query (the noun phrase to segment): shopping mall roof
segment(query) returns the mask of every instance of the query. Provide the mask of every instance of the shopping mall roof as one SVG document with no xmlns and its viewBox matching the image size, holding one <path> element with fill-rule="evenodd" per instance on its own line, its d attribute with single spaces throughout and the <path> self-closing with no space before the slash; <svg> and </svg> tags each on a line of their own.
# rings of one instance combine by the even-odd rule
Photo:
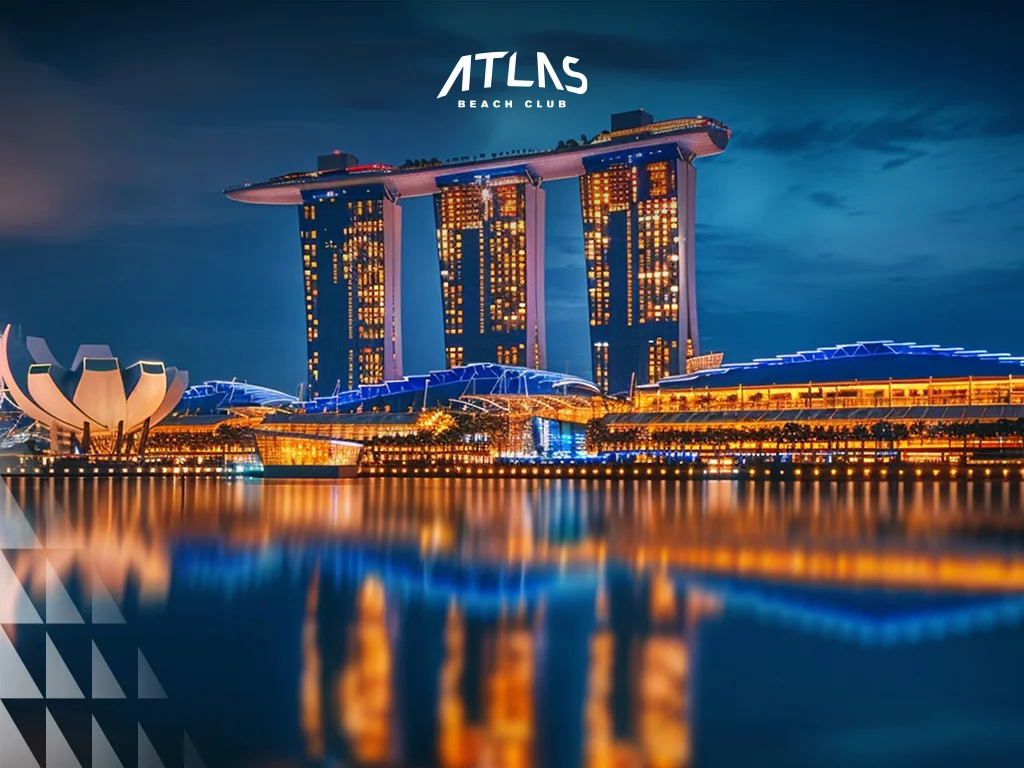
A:
<svg viewBox="0 0 1024 768">
<path fill-rule="evenodd" d="M 589 380 L 567 374 L 489 363 L 477 363 L 359 387 L 305 402 L 280 391 L 250 384 L 228 381 L 208 381 L 185 390 L 175 415 L 218 414 L 234 409 L 261 407 L 308 414 L 383 411 L 394 413 L 417 411 L 425 407 L 445 406 L 451 401 L 466 395 L 574 395 L 587 397 L 599 394 L 599 388 Z"/>
<path fill-rule="evenodd" d="M 574 394 L 586 396 L 599 394 L 599 388 L 590 381 L 572 375 L 493 363 L 476 363 L 371 385 L 366 385 L 328 397 L 321 397 L 305 404 L 306 413 L 335 411 L 378 410 L 402 411 L 417 410 L 426 407 L 447 405 L 450 401 L 471 394 L 531 395 Z"/>
<path fill-rule="evenodd" d="M 816 384 L 846 381 L 878 381 L 908 379 L 987 377 L 1000 377 L 1018 373 L 1024 376 L 1024 357 L 1009 354 L 909 342 L 865 341 L 826 347 L 740 363 L 733 363 L 688 374 L 669 377 L 645 388 L 666 390 L 710 387 L 790 385 L 812 383 Z"/>
<path fill-rule="evenodd" d="M 800 409 L 663 412 L 629 413 L 616 413 L 605 416 L 605 423 L 617 426 L 660 427 L 685 425 L 702 428 L 712 425 L 772 426 L 789 423 L 822 422 L 933 421 L 947 422 L 1016 420 L 1024 418 L 1024 405 L 958 406 L 932 406 L 894 407 L 888 406 L 849 408 L 808 408 Z"/>
<path fill-rule="evenodd" d="M 177 414 L 204 414 L 217 413 L 230 408 L 261 407 L 284 407 L 296 405 L 300 402 L 298 398 L 276 390 L 251 384 L 232 381 L 208 381 L 189 388 L 183 394 L 176 410 Z"/>
</svg>

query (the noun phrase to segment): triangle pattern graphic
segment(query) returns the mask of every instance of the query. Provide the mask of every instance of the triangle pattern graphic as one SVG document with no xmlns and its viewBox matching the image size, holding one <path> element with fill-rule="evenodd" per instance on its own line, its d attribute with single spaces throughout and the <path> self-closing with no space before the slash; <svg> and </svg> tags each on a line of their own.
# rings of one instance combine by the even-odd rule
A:
<svg viewBox="0 0 1024 768">
<path fill-rule="evenodd" d="M 166 699 L 167 695 L 141 650 L 138 650 L 138 699 Z"/>
<path fill-rule="evenodd" d="M 79 624 L 84 623 L 83 619 L 64 585 L 48 560 L 46 560 L 46 600 L 45 605 L 46 623 L 53 624 Z"/>
<path fill-rule="evenodd" d="M 122 699 L 127 698 L 109 666 L 96 645 L 94 640 L 92 646 L 92 699 Z"/>
<path fill-rule="evenodd" d="M 5 556 L 0 551 L 0 624 L 41 624 L 42 620 L 27 593 L 15 574 Z"/>
<path fill-rule="evenodd" d="M 6 632 L 0 628 L 0 699 L 38 699 L 43 697 L 40 691 Z"/>
<path fill-rule="evenodd" d="M 124 768 L 109 741 L 94 717 L 92 717 L 92 726 L 91 768 Z"/>
<path fill-rule="evenodd" d="M 164 764 L 158 755 L 153 745 L 140 724 L 138 726 L 138 768 L 164 768 Z"/>
<path fill-rule="evenodd" d="M 92 623 L 97 624 L 125 624 L 125 619 L 110 593 L 94 572 L 92 580 Z"/>
<path fill-rule="evenodd" d="M 81 765 L 49 710 L 47 708 L 46 715 L 46 768 L 81 768 Z"/>
<path fill-rule="evenodd" d="M 11 493 L 6 483 L 0 478 L 0 548 L 13 549 L 39 549 L 41 545 L 30 523 Z"/>
<path fill-rule="evenodd" d="M 84 699 L 83 693 L 49 635 L 46 635 L 46 644 L 45 667 L 46 668 L 45 695 L 46 699 Z"/>
<path fill-rule="evenodd" d="M 0 752 L 0 768 L 39 768 L 39 764 L 32 753 L 18 727 L 4 705 L 0 702 L 0 744 L 3 748 Z"/>
<path fill-rule="evenodd" d="M 184 768 L 207 768 L 204 762 L 201 758 L 195 746 L 186 732 L 184 735 L 184 758 L 183 762 Z"/>
</svg>

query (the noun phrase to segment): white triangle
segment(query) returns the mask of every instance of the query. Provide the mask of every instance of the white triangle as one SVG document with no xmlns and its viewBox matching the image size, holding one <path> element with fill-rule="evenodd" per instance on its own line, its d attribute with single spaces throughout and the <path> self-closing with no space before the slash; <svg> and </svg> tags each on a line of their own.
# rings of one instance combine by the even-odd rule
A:
<svg viewBox="0 0 1024 768">
<path fill-rule="evenodd" d="M 46 635 L 46 667 L 45 698 L 50 699 L 84 699 L 83 693 L 49 635 Z"/>
<path fill-rule="evenodd" d="M 32 753 L 18 727 L 11 717 L 5 706 L 0 702 L 0 743 L 3 747 L 0 751 L 0 768 L 39 768 L 39 764 Z"/>
<path fill-rule="evenodd" d="M 15 647 L 4 630 L 0 629 L 0 699 L 37 699 L 42 697 L 38 687 L 25 666 Z"/>
<path fill-rule="evenodd" d="M 92 699 L 125 699 L 125 695 L 115 676 L 96 645 L 94 640 L 92 646 Z"/>
<path fill-rule="evenodd" d="M 39 624 L 43 621 L 21 583 L 15 574 L 5 556 L 0 551 L 0 624 Z"/>
<path fill-rule="evenodd" d="M 123 768 L 123 765 L 117 756 L 112 746 L 94 717 L 92 717 L 92 733 L 91 764 L 92 768 Z"/>
<path fill-rule="evenodd" d="M 138 726 L 138 768 L 164 768 L 164 764 L 158 755 L 152 743 L 142 728 L 141 723 Z"/>
<path fill-rule="evenodd" d="M 81 768 L 81 765 L 48 708 L 46 714 L 46 768 Z"/>
<path fill-rule="evenodd" d="M 184 768 L 207 768 L 204 762 L 201 758 L 195 746 L 186 732 L 184 735 L 184 760 L 183 762 Z"/>
<path fill-rule="evenodd" d="M 138 699 L 166 699 L 167 695 L 148 662 L 142 653 L 141 649 L 138 650 Z"/>
<path fill-rule="evenodd" d="M 46 624 L 79 624 L 84 623 L 81 615 L 59 577 L 48 559 L 46 565 L 46 601 L 45 606 Z"/>
<path fill-rule="evenodd" d="M 97 624 L 124 624 L 125 621 L 121 612 L 110 593 L 100 579 L 94 573 L 92 581 L 92 623 Z"/>
<path fill-rule="evenodd" d="M 6 483 L 0 478 L 0 548 L 15 549 L 38 549 L 41 545 L 31 525 L 10 491 Z"/>
</svg>

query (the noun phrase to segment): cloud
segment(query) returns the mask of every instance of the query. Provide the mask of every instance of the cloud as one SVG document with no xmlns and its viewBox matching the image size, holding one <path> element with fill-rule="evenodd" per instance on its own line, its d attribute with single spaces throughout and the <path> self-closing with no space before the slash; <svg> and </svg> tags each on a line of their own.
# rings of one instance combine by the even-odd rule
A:
<svg viewBox="0 0 1024 768">
<path fill-rule="evenodd" d="M 957 141 L 980 141 L 985 139 L 1024 134 L 1024 111 L 1013 106 L 993 107 L 961 104 L 921 108 L 909 113 L 889 113 L 872 118 L 827 120 L 818 118 L 795 124 L 773 126 L 764 130 L 748 133 L 736 133 L 737 145 L 781 155 L 801 154 L 824 149 L 834 152 L 844 148 L 848 148 L 895 156 L 883 169 L 897 167 L 926 154 L 915 146 L 922 143 L 945 143 Z"/>
<path fill-rule="evenodd" d="M 880 166 L 880 171 L 886 171 L 895 169 L 905 165 L 913 161 L 927 156 L 927 153 L 922 151 L 908 151 L 906 155 L 888 160 Z"/>
<path fill-rule="evenodd" d="M 939 220 L 957 224 L 974 223 L 979 215 L 986 213 L 996 213 L 1008 207 L 1018 207 L 1024 200 L 1024 191 L 1018 191 L 993 199 L 985 200 L 939 212 L 935 215 Z"/>
<path fill-rule="evenodd" d="M 117 228 L 194 227 L 226 226 L 244 219 L 240 206 L 225 200 L 220 190 L 247 177 L 258 178 L 309 168 L 319 148 L 338 147 L 339 125 L 377 122 L 376 141 L 394 147 L 391 137 L 408 129 L 366 111 L 403 104 L 398 81 L 433 98 L 436 93 L 433 70 L 442 71 L 442 58 L 417 36 L 411 48 L 418 65 L 402 67 L 370 50 L 365 41 L 351 41 L 343 48 L 350 57 L 362 50 L 364 61 L 375 60 L 373 77 L 350 77 L 355 68 L 335 61 L 316 70 L 321 76 L 303 80 L 302 70 L 316 59 L 307 57 L 300 66 L 277 72 L 284 90 L 248 94 L 261 67 L 245 72 L 246 61 L 266 55 L 257 50 L 235 50 L 229 40 L 223 52 L 208 48 L 200 35 L 194 46 L 130 52 L 113 67 L 99 66 L 87 76 L 69 73 L 59 64 L 38 62 L 0 34 L 0 84 L 4 113 L 17 118 L 0 120 L 0 237 L 28 241 L 66 241 Z M 469 138 L 486 141 L 493 128 L 471 114 L 448 133 L 453 143 Z M 288 108 L 297 94 L 326 93 L 298 108 Z M 286 106 L 274 114 L 265 113 L 267 99 Z M 381 161 L 401 162 L 388 156 Z"/>
<path fill-rule="evenodd" d="M 682 39 L 674 35 L 669 39 L 651 40 L 649 35 L 632 35 L 601 32 L 588 32 L 566 29 L 555 32 L 539 32 L 526 37 L 522 49 L 550 52 L 556 51 L 563 55 L 571 55 L 580 59 L 579 67 L 588 71 L 612 72 L 622 74 L 637 74 L 661 80 L 676 80 L 681 76 L 697 79 L 720 79 L 735 73 L 741 65 L 736 56 L 726 57 L 721 46 L 712 45 L 705 41 Z"/>
<path fill-rule="evenodd" d="M 809 200 L 823 207 L 833 209 L 837 209 L 841 210 L 847 207 L 843 199 L 830 192 L 820 191 L 816 191 L 806 196 Z"/>
</svg>

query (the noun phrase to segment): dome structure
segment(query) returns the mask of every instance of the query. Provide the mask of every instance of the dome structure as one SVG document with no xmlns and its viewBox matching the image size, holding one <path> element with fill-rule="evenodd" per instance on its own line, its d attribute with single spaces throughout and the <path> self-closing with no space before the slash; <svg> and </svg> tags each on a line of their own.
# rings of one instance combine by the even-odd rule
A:
<svg viewBox="0 0 1024 768">
<path fill-rule="evenodd" d="M 50 427 L 80 435 L 87 432 L 93 435 L 116 432 L 127 434 L 143 426 L 147 420 L 153 426 L 172 411 L 187 387 L 187 372 L 166 367 L 160 362 L 140 361 L 124 368 L 106 345 L 81 345 L 71 366 L 67 369 L 58 363 L 42 338 L 23 336 L 8 325 L 0 339 L 0 375 L 12 400 L 28 416 Z"/>
</svg>

